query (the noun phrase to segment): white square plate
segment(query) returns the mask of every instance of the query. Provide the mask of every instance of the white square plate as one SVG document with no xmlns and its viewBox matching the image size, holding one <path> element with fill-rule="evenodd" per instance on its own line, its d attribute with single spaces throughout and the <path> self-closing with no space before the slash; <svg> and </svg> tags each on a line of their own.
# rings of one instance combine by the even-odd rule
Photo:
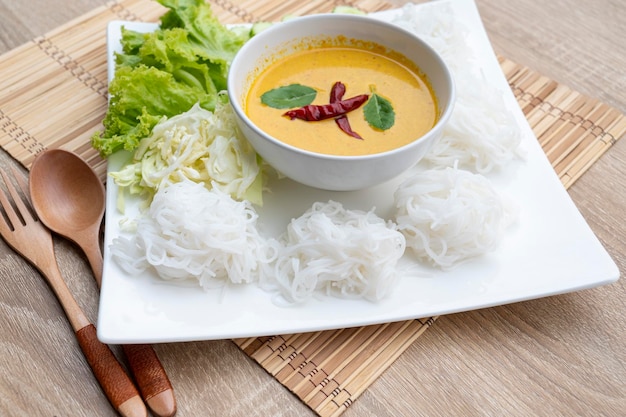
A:
<svg viewBox="0 0 626 417">
<path fill-rule="evenodd" d="M 152 343 L 233 338 L 295 333 L 358 326 L 439 315 L 498 305 L 584 289 L 613 282 L 619 278 L 619 270 L 588 226 L 560 182 L 515 100 L 492 49 L 473 0 L 450 0 L 449 4 L 469 32 L 467 41 L 476 53 L 486 76 L 504 93 L 506 102 L 515 114 L 522 136 L 522 145 L 527 153 L 526 160 L 514 162 L 506 171 L 489 177 L 497 188 L 502 189 L 517 202 L 520 210 L 518 224 L 509 230 L 498 250 L 448 272 L 435 272 L 427 278 L 402 277 L 389 297 L 377 303 L 361 300 L 332 299 L 312 300 L 304 305 L 285 308 L 273 303 L 270 295 L 254 285 L 230 287 L 224 293 L 205 291 L 196 285 L 184 286 L 169 284 L 148 273 L 138 276 L 128 276 L 111 258 L 109 246 L 114 238 L 121 234 L 119 222 L 124 216 L 116 210 L 117 186 L 108 179 L 103 277 L 98 322 L 98 337 L 106 343 Z M 346 208 L 368 210 L 375 206 L 378 216 L 389 218 L 392 211 L 392 197 L 399 180 L 359 192 L 329 192 L 312 189 L 287 180 L 270 183 L 271 192 L 264 195 L 264 206 L 258 210 L 260 225 L 275 236 L 283 231 L 291 218 L 298 217 L 316 201 L 339 200 Z M 109 78 L 114 72 L 114 52 L 120 48 L 120 26 L 143 32 L 153 30 L 157 25 L 132 22 L 111 22 L 108 32 Z M 121 158 L 118 154 L 109 160 L 109 171 L 117 171 L 121 165 Z M 399 10 L 373 14 L 378 18 L 389 21 Z M 138 202 L 129 204 L 135 211 Z"/>
</svg>

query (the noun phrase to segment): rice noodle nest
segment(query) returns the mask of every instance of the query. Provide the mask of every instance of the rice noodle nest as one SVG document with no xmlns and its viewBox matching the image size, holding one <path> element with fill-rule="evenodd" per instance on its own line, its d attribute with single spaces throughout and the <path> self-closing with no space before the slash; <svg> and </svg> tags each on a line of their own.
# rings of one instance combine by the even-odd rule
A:
<svg viewBox="0 0 626 417">
<path fill-rule="evenodd" d="M 315 202 L 304 214 L 290 222 L 285 233 L 280 238 L 282 246 L 275 265 L 274 274 L 276 285 L 287 302 L 296 303 L 306 301 L 316 292 L 343 298 L 363 298 L 371 300 L 379 300 L 387 295 L 396 281 L 398 274 L 396 264 L 403 255 L 405 248 L 405 237 L 395 229 L 395 225 L 375 215 L 373 211 L 347 210 L 338 201 Z"/>
<path fill-rule="evenodd" d="M 484 176 L 454 167 L 442 169 L 432 169 L 419 172 L 405 180 L 398 188 L 393 196 L 396 209 L 396 221 L 398 230 L 405 236 L 408 248 L 421 260 L 431 265 L 447 269 L 454 267 L 467 260 L 494 250 L 500 242 L 506 229 L 515 217 L 513 205 L 496 192 L 491 183 Z"/>
</svg>

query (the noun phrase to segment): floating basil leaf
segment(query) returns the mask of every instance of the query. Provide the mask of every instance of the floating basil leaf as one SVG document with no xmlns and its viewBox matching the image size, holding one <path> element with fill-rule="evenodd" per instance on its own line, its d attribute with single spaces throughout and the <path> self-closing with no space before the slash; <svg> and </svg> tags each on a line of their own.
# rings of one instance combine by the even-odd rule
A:
<svg viewBox="0 0 626 417">
<path fill-rule="evenodd" d="M 285 86 L 279 87 L 266 92 L 260 96 L 262 103 L 277 109 L 286 109 L 305 106 L 312 103 L 316 96 L 317 92 L 316 90 L 310 87 L 297 84 L 293 84 Z"/>
<path fill-rule="evenodd" d="M 395 122 L 395 113 L 392 105 L 390 101 L 375 93 L 372 95 L 363 109 L 365 119 L 371 127 L 381 130 L 386 130 L 392 127 Z"/>
</svg>

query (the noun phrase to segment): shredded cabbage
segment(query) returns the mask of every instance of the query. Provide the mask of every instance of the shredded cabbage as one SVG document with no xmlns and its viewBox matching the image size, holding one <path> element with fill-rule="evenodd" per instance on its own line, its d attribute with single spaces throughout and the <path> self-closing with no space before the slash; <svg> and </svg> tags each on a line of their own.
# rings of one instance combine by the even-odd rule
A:
<svg viewBox="0 0 626 417">
<path fill-rule="evenodd" d="M 132 162 L 123 167 L 120 171 L 110 173 L 122 192 L 126 190 L 132 194 L 142 194 L 149 203 L 153 194 L 164 184 L 181 181 L 185 179 L 204 184 L 208 188 L 215 187 L 239 200 L 245 199 L 255 204 L 262 205 L 262 177 L 260 165 L 256 152 L 239 131 L 236 125 L 232 108 L 229 103 L 220 102 L 213 113 L 196 104 L 188 111 L 168 119 L 164 118 L 154 127 L 150 136 L 143 139 L 134 153 Z"/>
<path fill-rule="evenodd" d="M 475 174 L 461 169 L 448 167 L 444 169 L 433 169 L 419 172 L 406 179 L 398 188 L 394 195 L 394 202 L 397 209 L 396 220 L 398 230 L 406 237 L 407 247 L 413 251 L 421 261 L 446 269 L 450 269 L 469 259 L 486 253 L 495 249 L 503 237 L 504 231 L 513 221 L 515 217 L 513 206 L 496 192 L 490 181 L 480 174 Z"/>
<path fill-rule="evenodd" d="M 344 298 L 363 298 L 374 301 L 382 299 L 389 293 L 398 276 L 396 265 L 405 251 L 405 240 L 402 234 L 395 230 L 395 225 L 376 216 L 373 211 L 366 212 L 355 210 L 347 210 L 338 202 L 330 201 L 326 203 L 317 202 L 299 218 L 293 219 L 280 239 L 282 246 L 274 266 L 273 281 L 287 302 L 302 303 L 319 293 Z"/>
<path fill-rule="evenodd" d="M 156 193 L 148 211 L 138 219 L 136 232 L 129 237 L 121 236 L 114 239 L 110 247 L 113 259 L 129 274 L 136 275 L 148 269 L 154 270 L 162 279 L 170 281 L 197 280 L 202 288 L 213 288 L 229 283 L 239 284 L 267 280 L 266 276 L 277 252 L 277 242 L 262 238 L 256 228 L 258 216 L 249 202 L 235 200 L 215 187 L 208 191 L 203 185 L 186 180 L 177 183 L 163 185 Z"/>
</svg>

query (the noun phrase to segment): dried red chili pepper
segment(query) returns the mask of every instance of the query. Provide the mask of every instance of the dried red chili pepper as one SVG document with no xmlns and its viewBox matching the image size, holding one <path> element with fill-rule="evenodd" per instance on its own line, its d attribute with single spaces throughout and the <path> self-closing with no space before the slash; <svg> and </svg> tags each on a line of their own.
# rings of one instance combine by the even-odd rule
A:
<svg viewBox="0 0 626 417">
<path fill-rule="evenodd" d="M 284 115 L 293 119 L 295 118 L 307 121 L 318 121 L 337 117 L 356 109 L 365 103 L 369 97 L 367 94 L 362 94 L 345 100 L 341 100 L 336 102 L 322 105 L 315 105 L 311 104 L 300 108 L 288 111 Z"/>
<path fill-rule="evenodd" d="M 335 121 L 338 127 L 345 133 L 355 138 L 362 140 L 362 137 L 357 133 L 352 130 L 350 123 L 346 115 L 345 114 L 335 118 Z M 330 103 L 334 103 L 338 101 L 341 101 L 345 93 L 346 89 L 345 85 L 341 82 L 336 82 L 331 89 L 330 96 Z"/>
<path fill-rule="evenodd" d="M 331 89 L 329 102 L 332 103 L 342 100 L 344 95 L 346 91 L 346 89 L 345 85 L 341 82 L 335 82 Z"/>
<path fill-rule="evenodd" d="M 363 139 L 358 133 L 353 131 L 349 122 L 348 118 L 344 115 L 340 117 L 335 119 L 335 121 L 338 127 L 345 133 L 357 139 Z"/>
</svg>

